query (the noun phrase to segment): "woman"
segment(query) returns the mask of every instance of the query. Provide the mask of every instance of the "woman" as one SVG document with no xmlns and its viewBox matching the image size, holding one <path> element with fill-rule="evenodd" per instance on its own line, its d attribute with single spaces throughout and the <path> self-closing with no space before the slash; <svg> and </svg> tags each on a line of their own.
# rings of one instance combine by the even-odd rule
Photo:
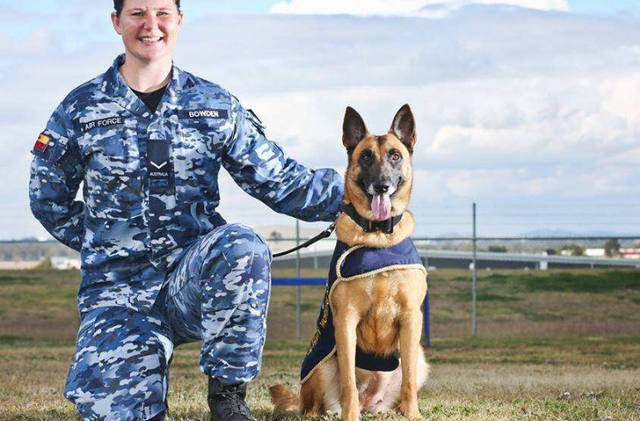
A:
<svg viewBox="0 0 640 421">
<path fill-rule="evenodd" d="M 107 72 L 73 90 L 57 108 L 34 146 L 30 190 L 32 212 L 55 238 L 82 253 L 82 280 L 78 297 L 81 320 L 75 359 L 69 372 L 64 395 L 75 404 L 83 420 L 164 420 L 166 413 L 168 370 L 174 346 L 202 339 L 201 369 L 209 379 L 208 399 L 212 420 L 239 421 L 252 419 L 245 401 L 246 384 L 258 375 L 265 336 L 270 283 L 270 253 L 263 239 L 245 225 L 229 224 L 215 211 L 219 203 L 217 176 L 222 165 L 244 190 L 277 211 L 305 220 L 334 220 L 339 212 L 343 188 L 342 178 L 332 169 L 312 170 L 299 165 L 265 137 L 262 123 L 223 88 L 172 66 L 172 52 L 184 19 L 179 0 L 114 0 L 113 27 L 122 38 L 125 51 Z M 74 200 L 82 182 L 84 202 Z"/>
</svg>

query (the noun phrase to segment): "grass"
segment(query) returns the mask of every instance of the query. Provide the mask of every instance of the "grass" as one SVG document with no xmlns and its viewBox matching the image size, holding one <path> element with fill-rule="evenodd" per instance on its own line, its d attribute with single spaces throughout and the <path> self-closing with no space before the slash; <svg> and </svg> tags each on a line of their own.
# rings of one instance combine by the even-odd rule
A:
<svg viewBox="0 0 640 421">
<path fill-rule="evenodd" d="M 480 273 L 478 284 L 478 315 L 480 339 L 470 339 L 470 280 L 467 272 L 459 270 L 437 270 L 430 275 L 432 331 L 434 347 L 426 351 L 433 368 L 431 377 L 420 395 L 420 408 L 425 420 L 640 420 L 640 271 L 581 270 L 540 272 L 496 271 Z M 31 421 L 78 420 L 72 405 L 62 398 L 61 393 L 73 352 L 78 319 L 75 300 L 80 275 L 75 271 L 0 271 L 0 420 Z M 323 287 L 304 287 L 302 294 L 302 341 L 295 341 L 295 305 L 296 287 L 279 287 L 273 289 L 269 319 L 269 332 L 261 376 L 251 385 L 249 400 L 258 421 L 299 419 L 272 413 L 267 386 L 285 382 L 297 390 L 298 371 L 314 326 L 323 293 Z M 170 420 L 193 421 L 207 419 L 205 378 L 198 370 L 199 344 L 191 344 L 177 349 L 171 369 Z M 390 414 L 377 416 L 365 415 L 362 419 L 383 420 L 401 420 L 400 416 Z M 323 277 L 323 271 L 304 271 L 303 276 Z M 280 271 L 273 276 L 294 276 L 293 271 Z M 334 415 L 323 420 L 337 420 Z"/>
<path fill-rule="evenodd" d="M 472 341 L 450 340 L 435 341 L 435 347 L 426 352 L 433 368 L 431 378 L 420 394 L 420 407 L 424 418 L 433 420 L 640 420 L 640 339 L 613 339 L 594 338 L 586 340 L 565 339 L 518 341 L 501 339 Z M 34 343 L 28 344 L 0 344 L 0 420 L 64 421 L 77 419 L 73 406 L 61 397 L 66 371 L 74 349 L 70 344 Z M 268 396 L 268 385 L 283 383 L 297 389 L 297 372 L 307 343 L 291 341 L 270 341 L 265 351 L 262 375 L 250 385 L 249 401 L 258 421 L 277 420 L 296 420 L 298 417 L 274 414 Z M 170 396 L 171 420 L 192 421 L 207 419 L 206 384 L 198 369 L 199 352 L 195 344 L 178 349 L 172 363 Z M 400 420 L 404 418 L 394 414 L 362 417 L 374 420 Z M 323 420 L 337 420 L 336 415 Z"/>
<path fill-rule="evenodd" d="M 640 271 L 575 270 L 559 271 L 543 272 L 501 271 L 480 272 L 478 282 L 478 322 L 481 335 L 487 337 L 617 336 L 640 335 Z M 0 271 L 0 336 L 14 336 L 39 340 L 73 340 L 77 331 L 78 317 L 76 307 L 76 295 L 80 279 L 78 271 L 35 270 L 31 271 Z M 467 336 L 470 331 L 471 307 L 471 283 L 468 271 L 456 270 L 437 270 L 430 273 L 432 331 L 435 338 L 458 338 Z M 269 340 L 294 340 L 296 287 L 282 286 L 273 289 L 269 321 Z M 312 335 L 319 308 L 324 292 L 324 287 L 305 286 L 302 290 L 302 338 Z M 303 270 L 303 276 L 324 277 L 324 270 Z M 273 274 L 278 277 L 295 276 L 294 270 L 282 270 Z"/>
</svg>

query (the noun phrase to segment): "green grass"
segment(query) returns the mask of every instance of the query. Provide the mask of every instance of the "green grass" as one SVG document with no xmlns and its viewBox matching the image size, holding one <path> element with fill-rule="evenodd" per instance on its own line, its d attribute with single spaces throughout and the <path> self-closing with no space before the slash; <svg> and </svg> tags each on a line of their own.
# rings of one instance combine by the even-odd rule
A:
<svg viewBox="0 0 640 421">
<path fill-rule="evenodd" d="M 640 420 L 640 338 L 593 338 L 584 340 L 570 339 L 508 340 L 440 340 L 426 353 L 433 369 L 430 379 L 420 394 L 420 407 L 423 417 L 430 420 Z M 73 345 L 34 342 L 30 344 L 0 343 L 0 420 L 22 421 L 29 420 L 65 421 L 78 419 L 72 405 L 61 397 L 67 368 L 73 353 Z M 265 350 L 262 375 L 250 385 L 248 399 L 258 421 L 277 420 L 298 420 L 297 416 L 275 415 L 268 396 L 268 385 L 284 383 L 297 390 L 297 376 L 306 343 L 294 341 L 269 341 Z M 171 384 L 169 398 L 170 420 L 193 421 L 207 419 L 206 382 L 198 368 L 199 353 L 197 343 L 177 349 L 171 369 Z M 361 419 L 382 420 L 400 420 L 404 418 L 393 414 L 375 416 L 367 415 Z M 338 420 L 334 414 L 322 420 Z"/>
<path fill-rule="evenodd" d="M 640 335 L 640 271 L 581 270 L 559 271 L 543 272 L 501 271 L 480 271 L 478 281 L 478 322 L 482 337 L 618 336 Z M 37 270 L 33 271 L 0 271 L 0 335 L 39 340 L 74 340 L 78 323 L 76 295 L 80 279 L 78 271 Z M 468 270 L 437 270 L 430 273 L 432 330 L 435 338 L 461 338 L 470 334 L 471 308 L 471 282 Z M 294 339 L 297 289 L 293 285 L 273 288 L 269 321 L 269 339 L 276 340 Z M 306 287 L 302 287 L 302 338 L 312 335 L 325 288 L 317 286 Z M 326 272 L 322 270 L 303 270 L 303 276 L 322 277 Z M 278 277 L 295 276 L 295 270 L 283 270 L 273 274 Z"/>
<path fill-rule="evenodd" d="M 514 291 L 542 292 L 546 291 L 576 293 L 610 293 L 616 291 L 640 291 L 640 271 L 608 271 L 591 273 L 563 271 L 559 271 L 542 274 L 491 274 L 484 279 L 488 285 L 496 285 Z M 456 277 L 456 281 L 466 281 L 461 277 Z"/>
<path fill-rule="evenodd" d="M 478 280 L 478 320 L 480 339 L 470 339 L 471 281 L 467 270 L 438 270 L 430 273 L 431 314 L 434 347 L 426 352 L 433 368 L 431 378 L 420 395 L 420 407 L 425 420 L 640 420 L 640 271 L 581 270 L 538 272 L 501 271 L 480 272 Z M 74 349 L 73 345 L 78 323 L 76 296 L 80 278 L 77 271 L 0 271 L 0 420 L 68 421 L 78 419 L 71 404 L 60 396 Z M 269 320 L 269 330 L 262 374 L 251 386 L 250 403 L 259 421 L 298 418 L 273 414 L 266 387 L 282 381 L 296 389 L 299 368 L 315 323 L 324 292 L 324 287 L 303 287 L 302 292 L 302 341 L 295 340 L 295 307 L 296 287 L 273 288 Z M 189 344 L 178 349 L 171 368 L 170 421 L 207 420 L 205 380 L 198 370 L 199 344 Z M 376 416 L 365 415 L 362 419 L 399 420 L 403 418 L 392 414 Z M 325 270 L 305 270 L 303 276 L 323 277 Z M 276 277 L 295 276 L 294 270 L 275 272 Z"/>
<path fill-rule="evenodd" d="M 515 296 L 509 296 L 485 292 L 481 292 L 477 294 L 476 298 L 478 302 L 484 301 L 487 302 L 491 301 L 498 302 L 508 302 L 521 301 L 521 299 Z M 456 293 L 449 294 L 449 297 L 453 300 L 460 302 L 470 302 L 472 298 L 472 291 L 467 289 L 463 291 Z"/>
<path fill-rule="evenodd" d="M 621 290 L 640 291 L 640 271 L 612 271 L 594 275 L 581 273 L 559 273 L 548 276 L 536 276 L 534 275 L 524 276 L 519 279 L 510 278 L 512 282 L 523 282 L 526 287 L 529 291 L 547 291 L 581 293 L 609 293 Z"/>
</svg>

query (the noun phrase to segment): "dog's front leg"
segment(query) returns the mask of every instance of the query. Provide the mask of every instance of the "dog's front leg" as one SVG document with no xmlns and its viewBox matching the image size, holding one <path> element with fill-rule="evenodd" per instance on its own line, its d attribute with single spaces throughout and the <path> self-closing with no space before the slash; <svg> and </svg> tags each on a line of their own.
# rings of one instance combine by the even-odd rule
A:
<svg viewBox="0 0 640 421">
<path fill-rule="evenodd" d="M 400 325 L 400 348 L 402 372 L 401 399 L 399 409 L 405 416 L 414 419 L 422 419 L 418 408 L 417 393 L 417 361 L 419 352 L 422 323 L 422 315 L 419 309 L 407 311 L 403 316 Z"/>
<path fill-rule="evenodd" d="M 335 313 L 335 334 L 339 373 L 341 389 L 341 397 L 342 419 L 345 421 L 355 421 L 359 419 L 359 401 L 356 383 L 355 366 L 356 342 L 356 329 L 359 321 L 359 317 L 356 311 L 352 309 L 347 308 Z"/>
</svg>

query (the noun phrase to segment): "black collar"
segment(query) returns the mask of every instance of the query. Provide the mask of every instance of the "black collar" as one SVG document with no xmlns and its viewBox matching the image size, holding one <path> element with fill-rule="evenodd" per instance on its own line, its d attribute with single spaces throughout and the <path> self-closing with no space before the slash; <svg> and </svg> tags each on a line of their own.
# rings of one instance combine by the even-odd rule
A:
<svg viewBox="0 0 640 421">
<path fill-rule="evenodd" d="M 373 221 L 366 219 L 359 215 L 354 207 L 351 203 L 342 203 L 342 211 L 346 214 L 368 233 L 380 231 L 386 234 L 390 234 L 393 233 L 394 227 L 399 223 L 402 218 L 402 214 L 382 221 Z"/>
</svg>

